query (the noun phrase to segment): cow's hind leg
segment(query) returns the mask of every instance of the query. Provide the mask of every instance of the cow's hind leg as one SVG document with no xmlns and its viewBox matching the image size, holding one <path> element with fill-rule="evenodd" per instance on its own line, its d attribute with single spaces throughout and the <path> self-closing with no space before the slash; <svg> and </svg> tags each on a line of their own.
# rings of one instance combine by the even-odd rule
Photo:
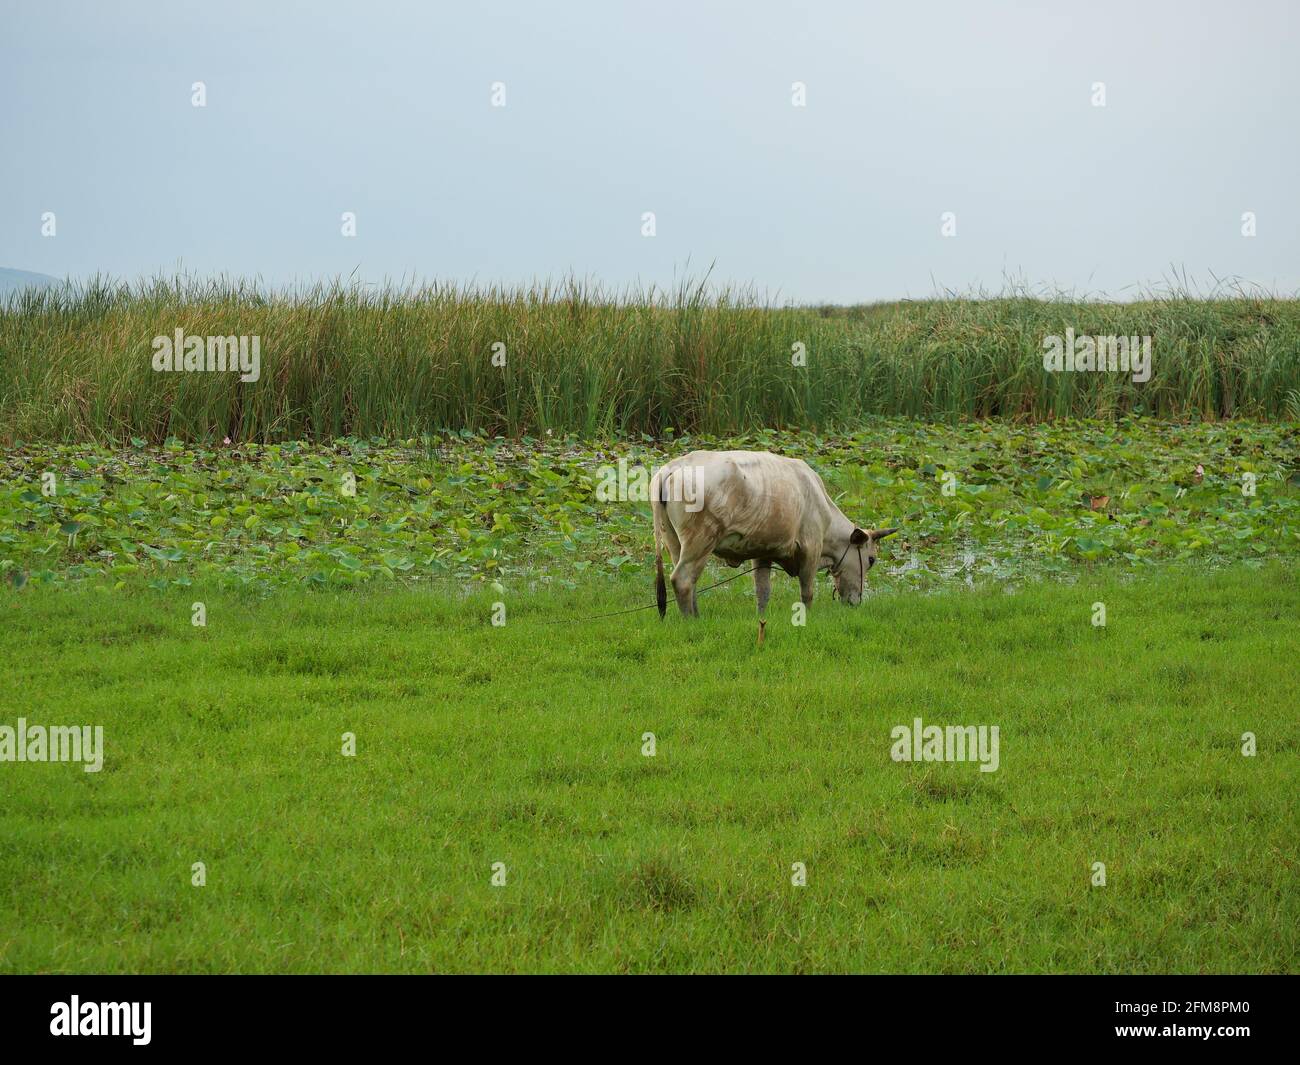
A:
<svg viewBox="0 0 1300 1065">
<path fill-rule="evenodd" d="M 690 543 L 684 541 L 681 545 L 681 555 L 673 569 L 671 581 L 679 608 L 683 615 L 689 617 L 699 616 L 696 601 L 696 582 L 707 564 L 712 548 L 698 542 Z"/>
</svg>

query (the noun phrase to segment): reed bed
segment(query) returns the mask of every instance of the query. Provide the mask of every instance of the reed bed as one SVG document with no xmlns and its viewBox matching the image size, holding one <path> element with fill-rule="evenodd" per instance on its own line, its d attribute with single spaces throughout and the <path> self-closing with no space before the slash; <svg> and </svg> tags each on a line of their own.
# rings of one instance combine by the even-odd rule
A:
<svg viewBox="0 0 1300 1065">
<path fill-rule="evenodd" d="M 747 291 L 694 285 L 616 293 L 576 280 L 512 288 L 437 285 L 375 288 L 341 283 L 277 292 L 241 280 L 117 282 L 102 279 L 21 293 L 0 307 L 0 438 L 6 440 L 238 440 L 329 439 L 346 436 L 402 438 L 459 429 L 517 436 L 560 432 L 599 437 L 689 432 L 730 433 L 761 427 L 828 428 L 849 426 L 873 415 L 901 415 L 942 422 L 997 417 L 1025 420 L 1141 414 L 1176 419 L 1300 419 L 1300 301 L 1263 297 L 1194 299 L 1177 296 L 1113 303 L 1021 297 L 935 300 L 845 307 L 774 306 Z M 1139 385 L 1122 373 L 1046 373 L 1042 366 L 1043 339 L 1071 327 L 1077 335 L 1153 337 L 1151 379 Z M 260 337 L 260 379 L 245 384 L 232 372 L 159 373 L 152 368 L 152 341 L 180 329 L 187 335 Z M 806 352 L 806 366 L 791 364 L 798 345 Z"/>
</svg>

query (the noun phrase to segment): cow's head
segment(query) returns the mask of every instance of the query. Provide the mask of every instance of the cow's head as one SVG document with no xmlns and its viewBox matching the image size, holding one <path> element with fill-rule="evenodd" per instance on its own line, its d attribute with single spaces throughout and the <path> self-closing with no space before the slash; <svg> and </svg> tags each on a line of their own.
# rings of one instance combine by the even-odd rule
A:
<svg viewBox="0 0 1300 1065">
<path fill-rule="evenodd" d="M 860 528 L 854 528 L 837 568 L 832 573 L 838 597 L 845 605 L 856 606 L 862 601 L 866 571 L 872 567 L 877 559 L 879 541 L 897 532 L 897 528 L 864 530 Z"/>
</svg>

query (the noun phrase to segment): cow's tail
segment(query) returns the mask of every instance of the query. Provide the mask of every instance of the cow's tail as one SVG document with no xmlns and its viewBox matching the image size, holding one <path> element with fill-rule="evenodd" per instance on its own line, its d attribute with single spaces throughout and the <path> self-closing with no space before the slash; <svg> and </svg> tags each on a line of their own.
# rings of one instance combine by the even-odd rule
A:
<svg viewBox="0 0 1300 1065">
<path fill-rule="evenodd" d="M 664 545 L 661 540 L 662 523 L 667 521 L 666 505 L 667 500 L 666 483 L 666 470 L 661 470 L 658 477 L 658 489 L 651 503 L 652 508 L 656 573 L 656 603 L 660 619 L 665 619 L 667 604 L 667 593 L 663 559 Z"/>
<path fill-rule="evenodd" d="M 666 583 L 661 549 L 656 542 L 656 604 L 661 620 L 665 618 L 667 605 L 667 598 Z"/>
</svg>

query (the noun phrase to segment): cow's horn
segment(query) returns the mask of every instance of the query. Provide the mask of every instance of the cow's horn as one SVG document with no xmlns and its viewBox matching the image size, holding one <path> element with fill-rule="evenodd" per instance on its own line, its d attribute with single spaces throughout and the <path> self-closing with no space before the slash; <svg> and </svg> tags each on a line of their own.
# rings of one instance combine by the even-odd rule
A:
<svg viewBox="0 0 1300 1065">
<path fill-rule="evenodd" d="M 872 530 L 870 534 L 871 539 L 877 541 L 897 533 L 900 530 L 896 527 L 879 530 Z"/>
</svg>

